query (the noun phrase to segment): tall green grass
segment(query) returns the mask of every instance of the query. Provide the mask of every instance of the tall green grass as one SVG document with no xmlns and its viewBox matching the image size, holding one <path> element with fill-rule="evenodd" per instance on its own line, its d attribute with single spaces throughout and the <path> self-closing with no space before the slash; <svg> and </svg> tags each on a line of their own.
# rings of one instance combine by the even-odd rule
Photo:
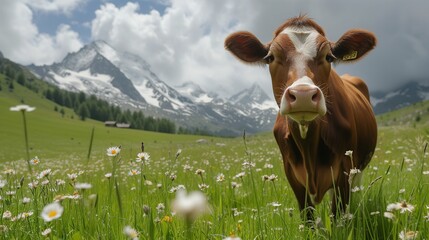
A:
<svg viewBox="0 0 429 240">
<path fill-rule="evenodd" d="M 303 225 L 294 196 L 285 178 L 277 149 L 271 137 L 266 135 L 247 137 L 247 150 L 240 139 L 225 142 L 221 139 L 201 145 L 193 143 L 183 144 L 182 152 L 177 159 L 168 149 L 162 150 L 163 143 L 145 144 L 148 152 L 160 151 L 157 158 L 152 155 L 150 164 L 142 166 L 135 162 L 137 150 L 131 150 L 123 146 L 120 154 L 115 157 L 109 157 L 102 153 L 93 155 L 88 163 L 84 157 L 63 157 L 47 160 L 40 156 L 41 163 L 32 168 L 37 174 L 29 176 L 24 160 L 4 162 L 1 178 L 8 182 L 2 189 L 2 212 L 10 211 L 14 217 L 30 211 L 34 214 L 24 219 L 2 219 L 0 224 L 9 229 L 0 235 L 5 239 L 42 238 L 41 231 L 51 227 L 51 239 L 126 239 L 122 231 L 125 226 L 130 226 L 137 230 L 141 239 L 188 239 L 186 221 L 171 213 L 171 202 L 175 197 L 175 189 L 181 184 L 189 191 L 198 190 L 202 183 L 209 185 L 203 191 L 208 197 L 212 212 L 193 222 L 191 229 L 192 239 L 222 239 L 231 235 L 249 239 L 398 239 L 401 231 L 418 231 L 421 238 L 427 234 L 427 221 L 428 187 L 427 164 L 428 152 L 424 153 L 425 142 L 420 138 L 413 137 L 408 140 L 390 139 L 391 131 L 385 132 L 382 128 L 379 147 L 372 162 L 366 171 L 361 191 L 354 193 L 350 218 L 333 219 L 330 215 L 329 196 L 316 209 L 316 216 L 322 224 L 314 230 Z M 76 199 L 65 199 L 61 201 L 65 210 L 60 219 L 46 223 L 38 216 L 43 207 L 62 196 L 80 196 Z M 397 211 L 392 212 L 397 218 L 390 220 L 383 216 L 388 204 L 404 201 L 416 207 L 413 211 L 402 214 Z M 73 187 L 76 182 L 91 183 L 92 189 L 78 190 Z M 49 176 L 39 179 L 35 176 L 46 169 L 52 170 Z M 30 181 L 38 181 L 38 187 L 32 190 L 27 186 Z M 133 169 L 140 169 L 142 174 L 131 176 L 128 172 Z M 264 175 L 275 175 L 278 180 L 264 180 Z M 222 173 L 225 177 L 225 181 L 217 181 L 217 176 Z M 31 202 L 27 204 L 21 203 L 24 197 L 30 198 Z M 114 172 L 115 177 L 107 178 L 104 174 Z M 16 170 L 16 174 L 6 174 L 8 169 Z M 70 179 L 68 174 L 77 174 L 76 179 Z M 399 131 L 396 136 L 401 136 L 405 132 Z"/>
<path fill-rule="evenodd" d="M 334 219 L 331 215 L 329 195 L 316 208 L 315 214 L 317 225 L 313 228 L 303 224 L 293 193 L 285 177 L 282 160 L 274 139 L 270 133 L 234 139 L 208 137 L 206 142 L 196 143 L 200 136 L 181 136 L 122 129 L 105 128 L 101 123 L 88 120 L 83 122 L 71 117 L 69 112 L 65 118 L 52 110 L 54 105 L 35 96 L 24 99 L 25 103 L 38 108 L 27 114 L 28 134 L 31 157 L 39 156 L 40 164 L 32 166 L 33 173 L 28 172 L 21 116 L 17 112 L 9 112 L 8 108 L 22 101 L 3 92 L 0 99 L 0 137 L 1 152 L 0 181 L 0 210 L 2 214 L 0 221 L 0 239 L 127 239 L 123 231 L 126 225 L 136 230 L 140 239 L 223 239 L 231 235 L 243 239 L 400 239 L 401 232 L 411 234 L 417 232 L 417 239 L 425 239 L 429 236 L 428 225 L 428 192 L 429 174 L 428 155 L 428 126 L 412 127 L 380 127 L 378 146 L 372 161 L 365 171 L 362 186 L 353 195 L 349 214 Z M 207 196 L 211 211 L 190 224 L 172 212 L 172 202 L 176 195 L 175 191 L 183 186 L 188 192 L 199 190 Z M 44 206 L 58 200 L 64 208 L 62 217 L 46 223 L 40 216 Z M 390 203 L 399 203 L 414 207 L 411 211 L 392 210 L 393 220 L 384 216 Z M 150 163 L 143 165 L 135 161 L 143 140 L 146 150 L 151 156 Z M 106 149 L 113 146 L 121 146 L 120 154 L 113 157 L 107 156 Z M 88 183 L 92 186 L 87 189 L 76 189 L 77 183 Z M 52 232 L 46 236 L 41 235 L 47 228 Z M 40 174 L 50 168 L 50 174 L 45 176 Z M 129 171 L 141 172 L 132 176 Z"/>
</svg>

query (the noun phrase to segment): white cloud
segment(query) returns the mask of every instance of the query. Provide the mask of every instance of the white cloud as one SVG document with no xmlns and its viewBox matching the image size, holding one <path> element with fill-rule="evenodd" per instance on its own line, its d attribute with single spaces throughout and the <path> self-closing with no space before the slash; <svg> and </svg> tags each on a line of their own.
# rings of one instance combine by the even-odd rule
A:
<svg viewBox="0 0 429 240">
<path fill-rule="evenodd" d="M 25 3 L 32 8 L 38 10 L 49 12 L 59 12 L 67 14 L 71 14 L 73 10 L 80 6 L 88 0 L 24 0 Z"/>
<path fill-rule="evenodd" d="M 412 0 L 413 4 L 399 0 L 384 0 L 377 2 L 366 0 L 353 3 L 336 0 L 329 3 L 316 1 L 280 0 L 261 1 L 257 0 L 214 1 L 188 0 L 172 0 L 163 13 L 154 10 L 146 14 L 140 13 L 138 3 L 128 3 L 124 6 L 119 7 L 112 4 L 104 4 L 96 13 L 96 17 L 92 23 L 92 39 L 103 39 L 118 49 L 137 53 L 150 63 L 155 73 L 172 86 L 187 81 L 195 81 L 208 91 L 214 89 L 224 94 L 229 95 L 257 81 L 270 94 L 271 84 L 267 69 L 243 65 L 224 50 L 223 41 L 227 35 L 237 30 L 247 30 L 252 32 L 264 42 L 271 40 L 273 31 L 286 19 L 304 13 L 315 19 L 326 31 L 328 38 L 335 42 L 349 28 L 365 28 L 375 32 L 379 39 L 379 44 L 376 49 L 360 62 L 350 65 L 337 67 L 340 74 L 347 72 L 364 77 L 372 90 L 387 89 L 386 84 L 391 88 L 409 79 L 427 76 L 426 68 L 421 66 L 429 64 L 428 54 L 421 54 L 429 51 L 427 43 L 429 37 L 427 31 L 422 30 L 429 24 L 429 17 L 423 10 L 428 5 L 425 0 Z"/>
<path fill-rule="evenodd" d="M 330 40 L 335 41 L 346 31 L 351 28 L 365 28 L 376 33 L 379 40 L 378 47 L 359 63 L 336 67 L 340 74 L 347 72 L 361 76 L 366 79 L 371 90 L 387 90 L 411 79 L 427 79 L 429 60 L 429 31 L 425 30 L 429 24 L 429 15 L 425 12 L 429 4 L 426 0 L 413 0 L 409 2 L 401 0 L 364 0 L 357 2 L 347 2 L 340 0 L 333 0 L 328 3 L 320 1 L 302 0 L 270 0 L 266 1 L 254 0 L 163 0 L 161 4 L 166 4 L 165 11 L 161 12 L 155 9 L 147 13 L 141 13 L 139 4 L 149 4 L 152 0 L 143 0 L 136 3 L 128 2 L 124 5 L 116 5 L 102 1 L 90 25 L 93 40 L 104 40 L 117 49 L 137 53 L 151 64 L 153 71 L 164 81 L 173 86 L 188 81 L 196 82 L 208 91 L 214 91 L 228 96 L 252 84 L 257 82 L 270 94 L 271 84 L 267 68 L 244 65 L 226 51 L 223 46 L 223 42 L 227 35 L 238 30 L 247 30 L 252 32 L 264 42 L 270 41 L 274 30 L 286 19 L 305 12 L 324 28 Z M 42 34 L 33 22 L 33 10 L 46 11 L 56 14 L 69 14 L 90 0 L 3 0 L 0 10 L 0 49 L 6 57 L 23 64 L 48 64 L 61 60 L 69 52 L 77 51 L 83 44 L 77 32 L 73 31 L 69 25 L 60 25 L 54 35 Z M 118 0 L 110 1 L 124 3 Z"/>
<path fill-rule="evenodd" d="M 119 50 L 127 51 L 139 54 L 151 64 L 154 71 L 161 79 L 174 86 L 187 81 L 192 81 L 201 85 L 204 89 L 230 95 L 237 92 L 237 90 L 250 85 L 259 78 L 265 78 L 265 84 L 270 84 L 266 73 L 263 69 L 244 66 L 225 51 L 223 44 L 224 39 L 238 23 L 236 16 L 234 6 L 230 1 L 193 1 L 173 0 L 162 16 L 156 9 L 147 14 L 139 13 L 139 5 L 135 3 L 128 3 L 122 7 L 118 7 L 110 3 L 103 5 L 96 13 L 96 17 L 92 23 L 92 39 L 97 40 L 104 40 Z M 246 69 L 243 73 L 237 74 L 236 66 Z"/>
<path fill-rule="evenodd" d="M 69 25 L 59 25 L 55 36 L 51 36 L 47 34 L 40 33 L 37 27 L 32 21 L 33 15 L 31 10 L 24 2 L 15 0 L 6 0 L 2 2 L 2 8 L 0 8 L 0 36 L 0 51 L 2 51 L 5 57 L 22 64 L 52 64 L 53 62 L 62 60 L 69 52 L 77 51 L 83 45 L 77 33 L 70 29 Z"/>
</svg>

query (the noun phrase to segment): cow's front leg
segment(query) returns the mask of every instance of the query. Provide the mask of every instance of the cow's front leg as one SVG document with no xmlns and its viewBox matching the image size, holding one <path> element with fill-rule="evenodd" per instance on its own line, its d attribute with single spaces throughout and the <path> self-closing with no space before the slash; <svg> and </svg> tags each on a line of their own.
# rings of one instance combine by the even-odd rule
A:
<svg viewBox="0 0 429 240">
<path fill-rule="evenodd" d="M 348 176 L 343 173 L 341 174 L 340 172 L 340 175 L 333 192 L 332 205 L 331 207 L 332 213 L 335 217 L 346 212 L 347 207 L 350 203 L 349 204 L 350 194 L 350 187 L 348 179 Z"/>
<path fill-rule="evenodd" d="M 299 183 L 289 165 L 287 163 L 287 166 L 285 166 L 286 176 L 298 202 L 300 213 L 301 211 L 301 216 L 304 220 L 306 223 L 313 224 L 314 222 L 314 206 L 308 193 L 306 187 Z"/>
</svg>

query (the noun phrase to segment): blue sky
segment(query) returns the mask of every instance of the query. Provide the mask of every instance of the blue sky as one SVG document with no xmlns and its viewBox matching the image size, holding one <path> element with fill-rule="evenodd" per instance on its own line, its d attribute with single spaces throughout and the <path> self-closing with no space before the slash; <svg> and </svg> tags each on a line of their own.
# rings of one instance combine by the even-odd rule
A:
<svg viewBox="0 0 429 240">
<path fill-rule="evenodd" d="M 151 69 L 165 82 L 174 87 L 188 81 L 197 82 L 205 91 L 213 91 L 225 96 L 229 96 L 257 82 L 267 93 L 271 94 L 271 82 L 267 68 L 244 65 L 224 50 L 223 42 L 226 37 L 234 31 L 245 30 L 252 32 L 263 42 L 270 42 L 275 29 L 288 18 L 305 13 L 323 27 L 329 40 L 335 42 L 343 33 L 352 28 L 362 28 L 374 32 L 378 39 L 378 46 L 362 60 L 353 64 L 335 66 L 339 74 L 349 73 L 360 76 L 365 79 L 371 91 L 390 90 L 408 81 L 419 81 L 429 83 L 429 32 L 427 26 L 429 26 L 429 0 L 365 0 L 355 1 L 333 0 L 186 0 L 138 0 L 132 1 L 116 0 L 3 0 L 0 11 L 0 50 L 5 57 L 24 65 L 30 64 L 43 65 L 61 61 L 68 53 L 75 52 L 91 41 L 102 39 L 118 51 L 130 52 L 139 55 L 151 65 Z"/>
<path fill-rule="evenodd" d="M 95 11 L 100 8 L 100 5 L 109 2 L 114 4 L 120 8 L 130 1 L 118 0 L 107 1 L 93 0 L 88 0 L 83 2 L 71 13 L 64 14 L 64 13 L 42 11 L 40 10 L 33 11 L 33 16 L 34 22 L 38 27 L 40 32 L 47 33 L 51 35 L 55 34 L 59 24 L 67 24 L 72 26 L 73 30 L 79 33 L 79 35 L 84 42 L 87 43 L 91 41 L 91 28 L 90 26 L 91 22 L 95 17 Z M 139 3 L 140 8 L 138 13 L 146 14 L 155 9 L 163 14 L 167 4 L 154 0 L 140 0 L 135 2 Z"/>
</svg>

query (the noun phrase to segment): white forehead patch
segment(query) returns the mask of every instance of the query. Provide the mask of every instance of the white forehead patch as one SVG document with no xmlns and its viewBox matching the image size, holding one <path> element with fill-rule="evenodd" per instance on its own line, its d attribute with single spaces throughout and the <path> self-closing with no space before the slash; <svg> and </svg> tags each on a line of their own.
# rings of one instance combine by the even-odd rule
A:
<svg viewBox="0 0 429 240">
<path fill-rule="evenodd" d="M 302 54 L 306 57 L 309 58 L 313 58 L 317 56 L 317 37 L 320 35 L 315 29 L 311 28 L 303 28 L 289 27 L 284 29 L 281 33 L 282 34 L 287 34 L 289 38 L 292 42 L 297 52 Z"/>
</svg>

